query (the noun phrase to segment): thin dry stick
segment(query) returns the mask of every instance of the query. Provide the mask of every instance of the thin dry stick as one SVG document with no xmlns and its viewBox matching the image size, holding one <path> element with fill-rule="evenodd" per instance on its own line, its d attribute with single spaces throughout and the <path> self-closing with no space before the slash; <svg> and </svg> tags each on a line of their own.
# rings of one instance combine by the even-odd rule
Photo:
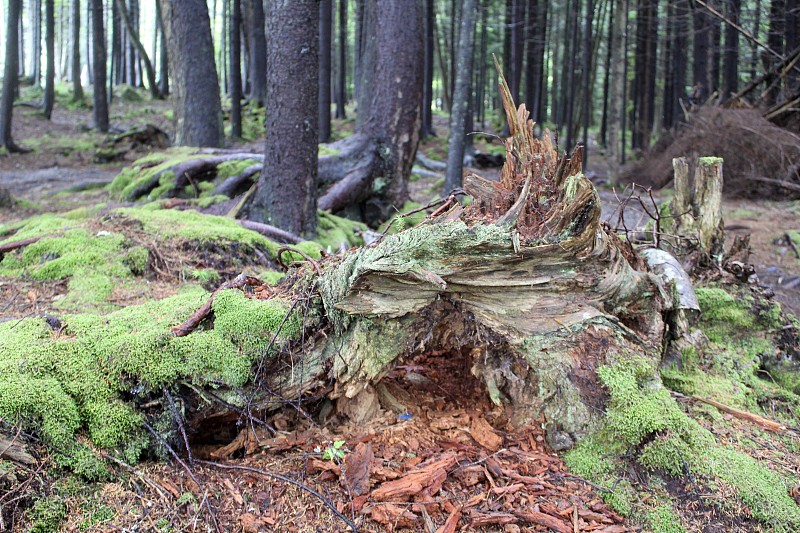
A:
<svg viewBox="0 0 800 533">
<path fill-rule="evenodd" d="M 288 477 L 257 468 L 237 465 L 227 465 L 215 462 L 202 460 L 198 460 L 199 463 L 207 464 L 218 468 L 232 470 L 240 470 L 259 474 L 291 484 L 311 494 L 317 498 L 331 510 L 334 514 L 348 525 L 352 529 L 354 533 L 358 531 L 357 526 L 353 522 L 340 512 L 336 508 L 332 502 L 331 502 L 318 492 L 304 484 Z"/>
<path fill-rule="evenodd" d="M 211 507 L 206 490 L 196 477 L 189 466 L 179 457 L 175 451 L 150 425 L 145 421 L 142 422 L 148 430 L 160 444 L 164 446 L 170 454 L 182 467 L 187 473 L 195 484 L 199 487 L 203 494 L 203 503 L 204 503 L 216 532 L 221 533 L 221 531 L 216 516 Z"/>
<path fill-rule="evenodd" d="M 194 460 L 189 443 L 186 431 L 181 417 L 177 410 L 172 397 L 167 388 L 163 388 L 163 392 L 167 399 L 174 418 L 178 426 L 183 439 L 189 462 L 192 466 L 194 464 Z"/>
</svg>

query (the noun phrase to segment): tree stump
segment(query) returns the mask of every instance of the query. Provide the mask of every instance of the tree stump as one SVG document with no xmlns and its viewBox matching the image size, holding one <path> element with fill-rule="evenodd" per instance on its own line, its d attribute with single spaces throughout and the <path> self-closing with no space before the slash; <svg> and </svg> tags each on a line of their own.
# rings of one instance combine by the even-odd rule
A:
<svg viewBox="0 0 800 533">
<path fill-rule="evenodd" d="M 708 258 L 719 258 L 723 252 L 724 234 L 721 207 L 723 180 L 722 167 L 723 159 L 715 157 L 702 157 L 693 162 L 685 158 L 673 158 L 675 194 L 669 207 L 674 220 L 673 229 L 674 236 L 683 237 L 690 243 L 675 243 L 678 255 L 685 256 L 696 250 Z"/>
</svg>

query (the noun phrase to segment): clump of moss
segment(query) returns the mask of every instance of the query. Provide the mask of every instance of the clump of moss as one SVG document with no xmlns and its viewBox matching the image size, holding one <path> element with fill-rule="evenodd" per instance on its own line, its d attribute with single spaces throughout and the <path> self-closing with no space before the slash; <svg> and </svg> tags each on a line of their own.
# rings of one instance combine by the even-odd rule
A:
<svg viewBox="0 0 800 533">
<path fill-rule="evenodd" d="M 343 244 L 347 248 L 354 246 L 360 246 L 364 244 L 360 234 L 367 230 L 367 226 L 365 224 L 330 214 L 323 211 L 318 211 L 317 228 L 318 232 L 318 236 L 316 240 L 323 248 L 328 249 L 334 252 L 338 251 Z"/>
<path fill-rule="evenodd" d="M 800 527 L 800 510 L 788 493 L 787 486 L 790 482 L 745 454 L 718 444 L 712 434 L 686 415 L 670 397 L 669 393 L 661 384 L 651 364 L 644 359 L 633 357 L 618 360 L 597 370 L 601 380 L 609 392 L 606 425 L 596 435 L 581 442 L 566 457 L 568 465 L 577 473 L 602 482 L 607 481 L 610 470 L 624 468 L 620 456 L 602 457 L 599 450 L 614 454 L 621 447 L 632 452 L 638 464 L 648 469 L 675 475 L 690 473 L 710 479 L 721 479 L 736 489 L 738 496 L 750 509 L 754 517 L 778 531 L 792 531 Z M 613 466 L 601 465 L 600 461 L 610 462 Z"/>
<path fill-rule="evenodd" d="M 63 331 L 52 332 L 42 318 L 32 318 L 0 324 L 0 418 L 34 428 L 56 449 L 68 451 L 68 466 L 83 470 L 87 476 L 98 476 L 89 451 L 75 446 L 76 434 L 82 430 L 97 447 L 119 450 L 132 463 L 147 444 L 139 413 L 130 402 L 143 401 L 182 380 L 198 385 L 241 387 L 250 379 L 252 364 L 288 312 L 288 305 L 278 300 L 262 302 L 245 298 L 240 291 L 226 291 L 219 295 L 214 304 L 215 328 L 195 332 L 185 337 L 173 337 L 170 327 L 183 321 L 206 300 L 207 293 L 195 287 L 168 299 L 137 306 L 131 306 L 105 316 L 87 314 L 62 316 Z M 281 338 L 288 338 L 299 333 L 301 321 L 292 314 L 281 329 Z"/>
<path fill-rule="evenodd" d="M 647 520 L 651 531 L 662 533 L 684 533 L 686 531 L 681 523 L 680 518 L 670 504 L 664 504 L 647 513 Z"/>
<path fill-rule="evenodd" d="M 172 186 L 175 177 L 173 172 L 166 171 L 171 167 L 181 162 L 191 159 L 201 158 L 204 156 L 196 154 L 197 149 L 189 147 L 177 147 L 161 152 L 153 153 L 137 160 L 131 165 L 123 169 L 108 186 L 108 190 L 122 200 L 132 201 L 137 199 L 134 193 L 144 185 L 148 183 L 159 173 L 164 173 L 159 180 L 159 185 L 149 195 L 150 200 L 157 198 Z"/>
<path fill-rule="evenodd" d="M 28 511 L 28 515 L 32 522 L 29 531 L 32 533 L 56 533 L 66 518 L 67 514 L 66 505 L 59 496 L 53 496 L 41 499 L 35 502 L 32 508 Z"/>
<path fill-rule="evenodd" d="M 724 343 L 744 335 L 751 336 L 754 330 L 763 330 L 781 326 L 781 311 L 779 303 L 769 302 L 757 304 L 751 295 L 741 291 L 734 295 L 719 287 L 703 287 L 695 290 L 702 313 L 701 318 L 702 329 L 713 342 Z"/>
</svg>

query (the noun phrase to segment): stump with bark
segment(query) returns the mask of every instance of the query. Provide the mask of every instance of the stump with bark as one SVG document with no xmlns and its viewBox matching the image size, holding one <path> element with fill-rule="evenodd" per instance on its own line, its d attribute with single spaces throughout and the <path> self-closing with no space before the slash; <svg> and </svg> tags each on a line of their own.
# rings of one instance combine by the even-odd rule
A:
<svg viewBox="0 0 800 533">
<path fill-rule="evenodd" d="M 475 199 L 467 208 L 454 202 L 414 227 L 359 249 L 299 268 L 270 295 L 287 299 L 306 308 L 306 333 L 302 346 L 287 343 L 269 351 L 254 382 L 260 400 L 247 405 L 250 409 L 266 408 L 277 400 L 325 394 L 337 401 L 338 411 L 358 421 L 370 418 L 385 401 L 377 385 L 390 370 L 408 358 L 423 352 L 463 358 L 494 403 L 506 405 L 517 423 L 545 420 L 551 446 L 562 450 L 598 426 L 607 397 L 595 370 L 627 356 L 650 359 L 655 369 L 660 359 L 664 327 L 661 312 L 670 304 L 661 280 L 649 272 L 631 247 L 600 227 L 600 200 L 591 182 L 582 175 L 579 151 L 569 158 L 559 156 L 547 137 L 535 140 L 524 104 L 516 110 L 504 83 L 504 103 L 511 131 L 501 180 L 493 183 L 471 174 L 464 187 Z M 226 416 L 219 406 L 211 406 L 194 420 Z"/>
</svg>

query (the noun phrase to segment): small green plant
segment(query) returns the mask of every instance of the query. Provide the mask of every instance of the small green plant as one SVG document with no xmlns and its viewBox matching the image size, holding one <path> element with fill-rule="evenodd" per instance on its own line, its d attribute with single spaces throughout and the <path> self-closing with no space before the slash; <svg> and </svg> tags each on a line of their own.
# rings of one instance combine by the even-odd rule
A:
<svg viewBox="0 0 800 533">
<path fill-rule="evenodd" d="M 328 446 L 324 451 L 322 456 L 323 460 L 332 460 L 339 461 L 343 460 L 345 456 L 345 452 L 343 449 L 345 442 L 344 440 L 335 440 L 332 446 Z"/>
</svg>

